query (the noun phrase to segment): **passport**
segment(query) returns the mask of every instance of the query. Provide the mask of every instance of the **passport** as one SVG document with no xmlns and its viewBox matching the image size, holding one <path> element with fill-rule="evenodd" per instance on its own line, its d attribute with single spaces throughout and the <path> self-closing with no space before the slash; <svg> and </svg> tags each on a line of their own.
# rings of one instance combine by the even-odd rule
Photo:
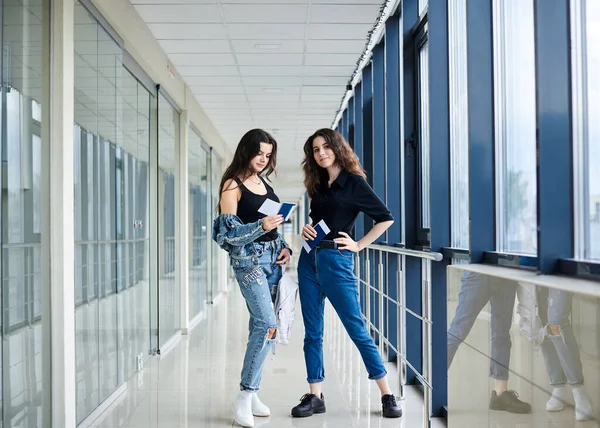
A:
<svg viewBox="0 0 600 428">
<path fill-rule="evenodd" d="M 303 247 L 306 252 L 310 253 L 313 248 L 320 242 L 330 233 L 330 229 L 322 219 L 320 222 L 313 226 L 318 235 L 312 240 L 306 241 L 303 242 Z"/>
<path fill-rule="evenodd" d="M 267 198 L 261 206 L 258 211 L 259 212 L 268 216 L 278 215 L 282 215 L 284 217 L 284 221 L 287 221 L 293 212 L 297 204 L 289 203 L 279 203 Z"/>
</svg>

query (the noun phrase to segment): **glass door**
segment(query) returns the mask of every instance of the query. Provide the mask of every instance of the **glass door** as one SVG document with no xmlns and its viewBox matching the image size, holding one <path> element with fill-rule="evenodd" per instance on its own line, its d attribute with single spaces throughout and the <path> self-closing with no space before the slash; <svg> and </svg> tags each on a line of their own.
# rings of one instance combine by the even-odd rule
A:
<svg viewBox="0 0 600 428">
<path fill-rule="evenodd" d="M 211 150 L 210 160 L 211 180 L 211 210 L 209 218 L 212 220 L 218 215 L 219 190 L 221 175 L 221 160 L 214 150 Z M 216 243 L 211 238 L 210 277 L 208 292 L 209 300 L 212 304 L 220 291 L 218 279 L 219 277 L 219 261 L 222 251 Z"/>
<path fill-rule="evenodd" d="M 151 314 L 150 307 L 151 295 L 149 262 L 150 258 L 149 196 L 150 122 L 150 108 L 153 97 L 127 69 L 123 69 L 123 76 L 121 90 L 123 96 L 122 123 L 122 135 L 120 146 L 117 151 L 117 224 L 119 273 L 119 338 L 122 345 L 119 354 L 122 362 L 119 366 L 120 384 L 141 368 L 142 361 L 148 358 L 150 348 Z"/>
<path fill-rule="evenodd" d="M 176 270 L 175 250 L 176 246 L 175 220 L 176 216 L 175 203 L 176 199 L 175 192 L 176 157 L 179 147 L 179 123 L 180 117 L 179 113 L 171 104 L 166 97 L 159 93 L 158 107 L 158 237 L 158 316 L 159 334 L 158 338 L 159 348 L 163 348 L 173 336 L 179 331 L 180 319 L 180 290 Z"/>
<path fill-rule="evenodd" d="M 190 126 L 188 134 L 188 171 L 189 205 L 188 218 L 189 248 L 188 252 L 189 262 L 189 319 L 192 320 L 205 311 L 207 300 L 208 271 L 207 267 L 208 259 L 207 255 L 208 245 L 207 241 L 208 223 L 208 213 L 206 207 L 209 201 L 208 196 L 207 176 L 208 170 L 208 152 L 204 149 L 200 135 Z"/>
</svg>

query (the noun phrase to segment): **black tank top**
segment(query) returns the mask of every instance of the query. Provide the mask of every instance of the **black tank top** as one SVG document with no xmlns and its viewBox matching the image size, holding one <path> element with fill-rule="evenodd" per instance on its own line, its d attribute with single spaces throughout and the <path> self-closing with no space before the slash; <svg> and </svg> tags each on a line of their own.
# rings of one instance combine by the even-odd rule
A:
<svg viewBox="0 0 600 428">
<path fill-rule="evenodd" d="M 267 198 L 277 202 L 281 202 L 272 188 L 260 177 L 268 192 L 264 195 L 259 195 L 252 192 L 243 184 L 239 178 L 235 177 L 235 181 L 239 185 L 242 192 L 242 196 L 238 202 L 237 211 L 237 215 L 241 220 L 245 224 L 253 223 L 267 216 L 257 211 Z M 257 238 L 254 242 L 259 242 L 272 241 L 278 238 L 277 228 Z"/>
</svg>

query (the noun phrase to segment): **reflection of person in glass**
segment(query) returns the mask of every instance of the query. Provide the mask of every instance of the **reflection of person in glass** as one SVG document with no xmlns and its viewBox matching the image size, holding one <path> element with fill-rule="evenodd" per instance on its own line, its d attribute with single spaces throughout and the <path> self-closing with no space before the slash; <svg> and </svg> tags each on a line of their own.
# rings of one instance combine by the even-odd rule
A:
<svg viewBox="0 0 600 428">
<path fill-rule="evenodd" d="M 451 364 L 459 345 L 466 339 L 480 312 L 489 300 L 491 308 L 491 344 L 490 377 L 494 379 L 494 387 L 491 393 L 489 408 L 493 410 L 498 410 L 521 414 L 531 412 L 531 405 L 521 401 L 515 391 L 508 389 L 508 384 L 511 343 L 510 333 L 516 290 L 516 284 L 512 282 L 497 280 L 497 283 L 490 283 L 488 278 L 481 274 L 465 271 L 461 279 L 461 288 L 456 313 L 447 334 L 448 356 L 448 369 Z"/>
<path fill-rule="evenodd" d="M 575 403 L 576 420 L 580 421 L 592 419 L 592 404 L 585 390 L 582 366 L 578 345 L 569 319 L 571 311 L 572 294 L 562 290 L 537 287 L 538 306 L 540 319 L 544 326 L 543 331 L 541 347 L 545 362 L 547 371 L 553 390 L 552 396 L 546 404 L 546 410 L 551 412 L 562 411 L 565 407 L 567 394 L 566 383 L 571 385 Z"/>
</svg>

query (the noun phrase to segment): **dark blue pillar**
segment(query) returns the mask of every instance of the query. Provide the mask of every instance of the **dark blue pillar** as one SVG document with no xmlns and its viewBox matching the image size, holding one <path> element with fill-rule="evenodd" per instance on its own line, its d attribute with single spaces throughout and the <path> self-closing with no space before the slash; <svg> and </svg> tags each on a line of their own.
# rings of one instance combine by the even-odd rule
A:
<svg viewBox="0 0 600 428">
<path fill-rule="evenodd" d="M 402 225 L 401 210 L 401 183 L 400 178 L 403 170 L 400 149 L 400 83 L 399 79 L 400 37 L 400 16 L 396 14 L 386 21 L 385 44 L 385 73 L 386 83 L 385 106 L 386 152 L 385 156 L 386 166 L 386 203 L 395 218 L 394 224 L 387 231 L 387 241 L 390 246 L 401 242 L 401 229 Z M 397 285 L 398 257 L 389 255 L 387 262 L 387 278 L 388 294 L 392 299 L 397 299 Z M 395 305 L 391 305 L 387 316 L 389 327 L 387 336 L 393 346 L 399 349 L 397 341 L 397 334 L 399 326 L 398 312 Z M 393 359 L 393 354 L 389 353 L 390 359 Z"/>
<path fill-rule="evenodd" d="M 484 252 L 495 250 L 494 175 L 494 109 L 493 86 L 493 56 L 492 7 L 491 2 L 476 0 L 467 0 L 468 103 L 469 119 L 469 186 L 470 212 L 470 240 L 471 262 L 481 264 L 484 260 Z"/>
<path fill-rule="evenodd" d="M 373 66 L 370 64 L 363 69 L 362 94 L 363 106 L 362 110 L 363 124 L 363 139 L 362 150 L 363 156 L 362 158 L 363 166 L 367 174 L 367 182 L 373 187 Z M 373 223 L 371 219 L 364 215 L 364 232 L 368 232 L 372 227 Z"/>
<path fill-rule="evenodd" d="M 403 35 L 404 43 L 403 61 L 404 109 L 404 135 L 402 136 L 405 154 L 404 161 L 404 168 L 405 192 L 404 196 L 405 212 L 405 244 L 407 248 L 414 248 L 417 242 L 418 206 L 419 202 L 417 190 L 418 180 L 417 148 L 415 130 L 418 124 L 417 120 L 416 99 L 418 89 L 415 84 L 416 62 L 416 55 L 412 47 L 413 37 L 411 30 L 417 23 L 418 15 L 417 10 L 418 0 L 405 0 L 402 4 Z M 405 266 L 406 294 L 406 307 L 418 314 L 422 314 L 421 271 L 421 259 L 407 257 Z M 407 358 L 412 365 L 420 372 L 422 372 L 422 324 L 420 320 L 407 313 L 406 320 L 406 336 Z M 408 367 L 407 382 L 412 385 L 419 382 L 412 370 Z"/>
<path fill-rule="evenodd" d="M 568 0 L 536 0 L 535 5 L 536 80 L 537 84 L 537 147 L 538 155 L 537 184 L 538 203 L 537 207 L 538 223 L 538 271 L 543 274 L 550 274 L 556 269 L 558 260 L 573 257 L 574 228 L 572 179 L 573 175 L 573 151 L 571 131 L 570 93 L 571 89 L 570 68 L 570 13 Z"/>
<path fill-rule="evenodd" d="M 430 162 L 430 224 L 431 250 L 437 252 L 442 252 L 442 248 L 450 246 L 450 187 L 449 94 L 448 31 L 448 9 L 447 2 L 431 1 L 428 8 L 429 22 L 429 72 Z M 432 356 L 432 416 L 437 417 L 442 416 L 442 408 L 447 405 L 447 301 L 446 268 L 449 260 L 438 262 L 431 262 L 431 284 Z"/>
</svg>

